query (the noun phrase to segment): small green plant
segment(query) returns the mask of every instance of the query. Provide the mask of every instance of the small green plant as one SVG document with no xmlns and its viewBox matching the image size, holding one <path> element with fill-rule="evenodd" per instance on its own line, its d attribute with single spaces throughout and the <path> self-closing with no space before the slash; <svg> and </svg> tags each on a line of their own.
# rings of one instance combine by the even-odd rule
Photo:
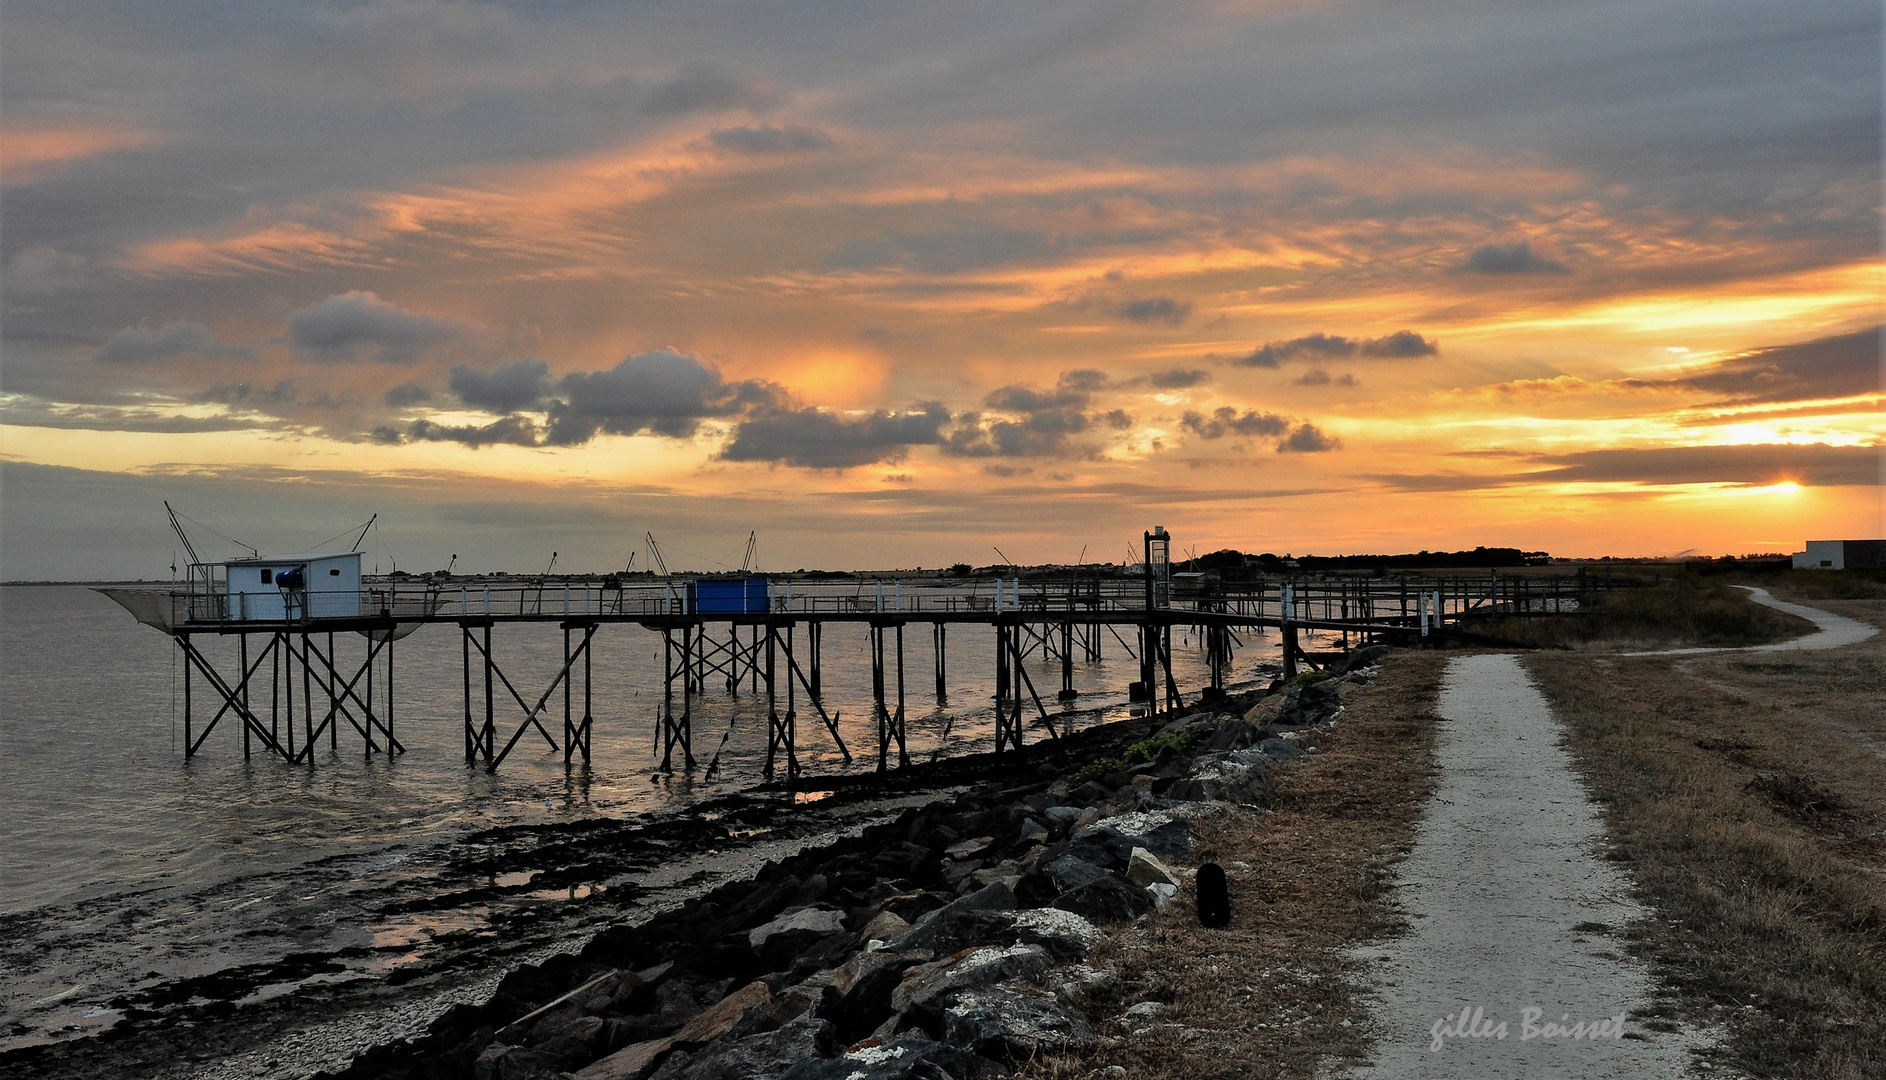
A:
<svg viewBox="0 0 1886 1080">
<path fill-rule="evenodd" d="M 1322 671 L 1311 670 L 1300 673 L 1288 684 L 1294 686 L 1304 686 L 1328 680 L 1337 677 L 1335 672 L 1326 670 Z"/>
<path fill-rule="evenodd" d="M 1139 764 L 1154 762 L 1169 747 L 1176 753 L 1182 753 L 1192 748 L 1198 741 L 1194 735 L 1173 733 L 1153 737 L 1127 747 L 1118 758 L 1099 759 L 1089 763 L 1074 774 L 1068 782 L 1071 789 Z"/>
</svg>

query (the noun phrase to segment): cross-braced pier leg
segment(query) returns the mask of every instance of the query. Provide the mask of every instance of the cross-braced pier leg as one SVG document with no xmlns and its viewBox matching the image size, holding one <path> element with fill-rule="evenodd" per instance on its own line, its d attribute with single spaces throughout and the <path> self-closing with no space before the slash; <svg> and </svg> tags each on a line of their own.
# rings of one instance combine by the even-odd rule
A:
<svg viewBox="0 0 1886 1080">
<path fill-rule="evenodd" d="M 470 624 L 462 623 L 466 645 L 467 686 L 469 691 L 470 652 L 474 649 L 479 653 L 484 673 L 484 723 L 473 739 L 478 756 L 483 756 L 486 770 L 494 772 L 528 730 L 535 729 L 554 752 L 559 745 L 544 726 L 540 717 L 560 682 L 568 677 L 573 656 L 566 662 L 534 705 L 527 703 L 497 662 L 491 648 L 491 622 L 480 620 Z M 501 749 L 497 747 L 495 717 L 496 687 L 500 683 L 524 714 L 524 718 Z M 479 626 L 483 632 L 481 641 L 471 633 L 471 626 Z M 586 635 L 580 654 L 587 655 L 588 639 Z M 467 716 L 471 716 L 468 691 Z"/>
<path fill-rule="evenodd" d="M 933 653 L 935 681 L 935 697 L 939 704 L 947 704 L 946 673 L 946 624 L 940 621 L 932 624 L 933 632 Z"/>
<path fill-rule="evenodd" d="M 1018 622 L 997 622 L 997 685 L 995 727 L 996 751 L 998 755 L 1006 749 L 1021 750 L 1023 743 L 1022 706 L 1023 673 L 1021 668 L 1022 630 Z"/>
<path fill-rule="evenodd" d="M 1071 618 L 1062 622 L 1061 629 L 1060 653 L 1062 685 L 1058 695 L 1059 701 L 1066 702 L 1075 700 L 1079 695 L 1073 684 L 1073 661 L 1074 627 L 1073 622 Z"/>
<path fill-rule="evenodd" d="M 1210 684 L 1204 695 L 1207 700 L 1214 701 L 1222 700 L 1225 695 L 1225 675 L 1230 663 L 1230 633 L 1226 627 L 1215 623 L 1205 626 L 1205 635 L 1210 675 Z"/>
<path fill-rule="evenodd" d="M 783 641 L 780 629 L 769 623 L 765 629 L 764 656 L 764 682 L 767 696 L 768 718 L 768 743 L 765 774 L 769 778 L 774 775 L 777 758 L 783 756 L 786 761 L 788 780 L 796 779 L 800 771 L 796 755 L 795 737 L 796 732 L 795 690 L 791 676 L 792 634 L 791 623 L 785 627 Z M 788 659 L 788 677 L 786 681 L 787 708 L 783 716 L 779 713 L 776 677 L 776 653 L 782 645 Z"/>
<path fill-rule="evenodd" d="M 291 641 L 288 646 L 290 660 L 300 660 L 305 671 L 313 671 L 329 701 L 328 712 L 301 751 L 312 762 L 313 743 L 324 728 L 329 735 L 330 749 L 337 749 L 339 721 L 345 719 L 362 738 L 369 754 L 382 749 L 389 754 L 403 753 L 405 749 L 393 735 L 389 722 L 375 713 L 370 689 L 364 698 L 359 688 L 370 675 L 382 650 L 390 648 L 390 634 L 369 634 L 367 656 L 351 677 L 343 677 L 336 663 L 331 634 L 326 654 L 305 634 L 302 639 L 302 653 L 296 655 Z"/>
<path fill-rule="evenodd" d="M 272 638 L 270 646 L 252 660 L 248 656 L 245 634 L 239 649 L 241 672 L 235 687 L 230 684 L 196 645 L 189 634 L 177 634 L 175 639 L 184 655 L 184 707 L 185 755 L 186 761 L 196 754 L 224 715 L 234 713 L 242 726 L 246 757 L 250 737 L 260 740 L 265 747 L 292 761 L 291 755 L 281 747 L 273 734 L 264 729 L 250 707 L 249 685 L 264 661 L 276 656 L 276 643 Z M 194 691 L 193 668 L 223 702 L 199 734 L 194 730 Z"/>
<path fill-rule="evenodd" d="M 574 755 L 579 751 L 586 766 L 590 764 L 593 721 L 591 643 L 596 627 L 595 623 L 566 623 L 562 625 L 564 650 L 564 752 L 566 769 L 572 765 Z M 581 658 L 584 684 L 582 714 L 580 720 L 575 719 L 573 713 L 573 682 L 572 665 L 579 654 Z M 574 655 L 571 650 L 571 633 L 572 629 L 582 629 L 583 637 Z"/>
<path fill-rule="evenodd" d="M 822 634 L 823 624 L 819 622 L 809 622 L 806 629 L 809 649 L 809 684 L 806 689 L 809 696 L 815 703 L 822 703 Z"/>
<path fill-rule="evenodd" d="M 661 771 L 672 772 L 674 751 L 678 747 L 681 751 L 684 768 L 691 771 L 695 764 L 691 750 L 691 704 L 696 682 L 694 667 L 694 626 L 682 625 L 680 643 L 675 642 L 673 628 L 664 628 L 665 675 L 663 704 L 658 720 L 658 737 L 662 758 Z M 674 689 L 677 659 L 682 686 L 682 702 L 680 716 L 676 716 L 674 708 Z"/>
<path fill-rule="evenodd" d="M 884 624 L 873 622 L 870 627 L 870 651 L 872 655 L 874 704 L 877 723 L 878 772 L 887 770 L 890 745 L 895 742 L 898 750 L 898 763 L 900 768 L 908 764 L 905 718 L 904 668 L 902 650 L 902 623 L 896 623 L 895 658 L 897 682 L 897 706 L 894 712 L 889 708 L 887 693 L 887 673 Z"/>
<path fill-rule="evenodd" d="M 1155 629 L 1156 639 L 1160 645 L 1159 658 L 1163 676 L 1166 695 L 1164 712 L 1175 714 L 1185 706 L 1176 684 L 1172 666 L 1171 625 L 1165 624 Z"/>
<path fill-rule="evenodd" d="M 797 663 L 793 647 L 792 624 L 788 622 L 786 632 L 786 659 L 788 668 L 789 714 L 792 710 L 791 685 L 793 679 L 797 679 L 799 686 L 804 689 L 847 764 L 851 763 L 853 758 L 839 732 L 837 724 L 840 712 L 827 713 L 816 693 L 816 668 L 810 677 Z M 807 639 L 815 638 L 814 629 L 817 624 L 807 624 Z"/>
</svg>

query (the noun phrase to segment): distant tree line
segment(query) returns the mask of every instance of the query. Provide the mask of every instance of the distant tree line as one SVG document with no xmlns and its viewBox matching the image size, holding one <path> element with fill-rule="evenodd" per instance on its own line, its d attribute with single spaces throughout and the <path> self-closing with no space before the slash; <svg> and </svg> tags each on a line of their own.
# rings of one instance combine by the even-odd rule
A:
<svg viewBox="0 0 1886 1080">
<path fill-rule="evenodd" d="M 1439 552 L 1425 551 L 1403 554 L 1367 554 L 1332 556 L 1294 556 L 1270 553 L 1252 554 L 1230 549 L 1215 551 L 1188 562 L 1184 569 L 1203 571 L 1253 569 L 1265 572 L 1279 572 L 1294 566 L 1301 570 L 1394 570 L 1517 567 L 1550 563 L 1549 553 L 1524 551 L 1517 548 L 1479 546 L 1469 551 Z"/>
</svg>

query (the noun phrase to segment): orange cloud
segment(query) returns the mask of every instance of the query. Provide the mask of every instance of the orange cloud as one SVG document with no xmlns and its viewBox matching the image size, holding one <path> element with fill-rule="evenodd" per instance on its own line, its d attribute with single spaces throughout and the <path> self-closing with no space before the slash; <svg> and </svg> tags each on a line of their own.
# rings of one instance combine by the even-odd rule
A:
<svg viewBox="0 0 1886 1080">
<path fill-rule="evenodd" d="M 0 128 L 0 186 L 12 187 L 38 183 L 60 173 L 79 161 L 117 151 L 156 144 L 163 140 L 155 133 L 125 128 L 83 127 L 63 128 Z"/>
</svg>

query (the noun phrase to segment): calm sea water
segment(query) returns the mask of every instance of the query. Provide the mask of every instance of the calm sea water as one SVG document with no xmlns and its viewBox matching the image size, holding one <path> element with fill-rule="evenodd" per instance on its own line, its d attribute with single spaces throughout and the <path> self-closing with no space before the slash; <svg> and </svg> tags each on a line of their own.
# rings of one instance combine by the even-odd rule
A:
<svg viewBox="0 0 1886 1080">
<path fill-rule="evenodd" d="M 713 783 L 652 784 L 654 715 L 661 685 L 660 635 L 632 626 L 605 626 L 596 634 L 594 761 L 573 771 L 533 733 L 493 775 L 464 766 L 460 647 L 455 626 L 428 626 L 397 643 L 397 731 L 408 753 L 364 759 L 359 739 L 345 727 L 338 752 L 322 744 L 312 765 L 241 756 L 239 727 L 225 718 L 196 759 L 182 759 L 181 657 L 169 637 L 139 624 L 107 598 L 82 587 L 0 587 L 0 913 L 19 927 L 140 921 L 136 948 L 161 970 L 164 957 L 188 954 L 193 972 L 255 958 L 255 951 L 290 947 L 244 931 L 242 902 L 251 880 L 283 893 L 333 877 L 338 857 L 359 874 L 487 827 L 601 816 L 621 817 L 756 783 L 765 748 L 761 698 L 712 692 L 696 709 L 695 746 L 703 761 L 721 748 L 722 773 Z M 982 749 L 991 737 L 992 632 L 957 628 L 949 641 L 949 705 L 934 702 L 929 629 L 918 623 L 906 631 L 909 721 L 914 755 Z M 833 626 L 824 637 L 825 695 L 862 770 L 873 739 L 869 660 L 863 626 Z M 554 626 L 498 626 L 493 649 L 519 689 L 534 700 L 561 663 L 562 638 Z M 60 948 L 36 959 L 31 979 L 0 973 L 0 1014 L 24 1036 L 25 1017 L 46 992 L 91 976 L 81 947 L 66 961 Z M 1075 666 L 1082 707 L 1120 714 L 1136 665 L 1109 634 L 1102 662 Z M 802 710 L 798 731 L 812 774 L 846 768 L 815 717 Z M 1205 678 L 1203 650 L 1175 639 L 1175 664 L 1182 687 L 1197 687 Z M 1249 679 L 1276 657 L 1274 647 L 1240 651 L 1235 673 Z M 204 938 L 202 917 L 149 917 L 150 911 L 217 911 L 218 934 Z M 1058 686 L 1058 674 L 1038 670 L 1034 684 L 1047 693 Z M 204 644 L 230 652 L 219 662 L 233 668 L 233 643 Z M 343 654 L 364 652 L 363 638 L 342 643 Z"/>
</svg>

